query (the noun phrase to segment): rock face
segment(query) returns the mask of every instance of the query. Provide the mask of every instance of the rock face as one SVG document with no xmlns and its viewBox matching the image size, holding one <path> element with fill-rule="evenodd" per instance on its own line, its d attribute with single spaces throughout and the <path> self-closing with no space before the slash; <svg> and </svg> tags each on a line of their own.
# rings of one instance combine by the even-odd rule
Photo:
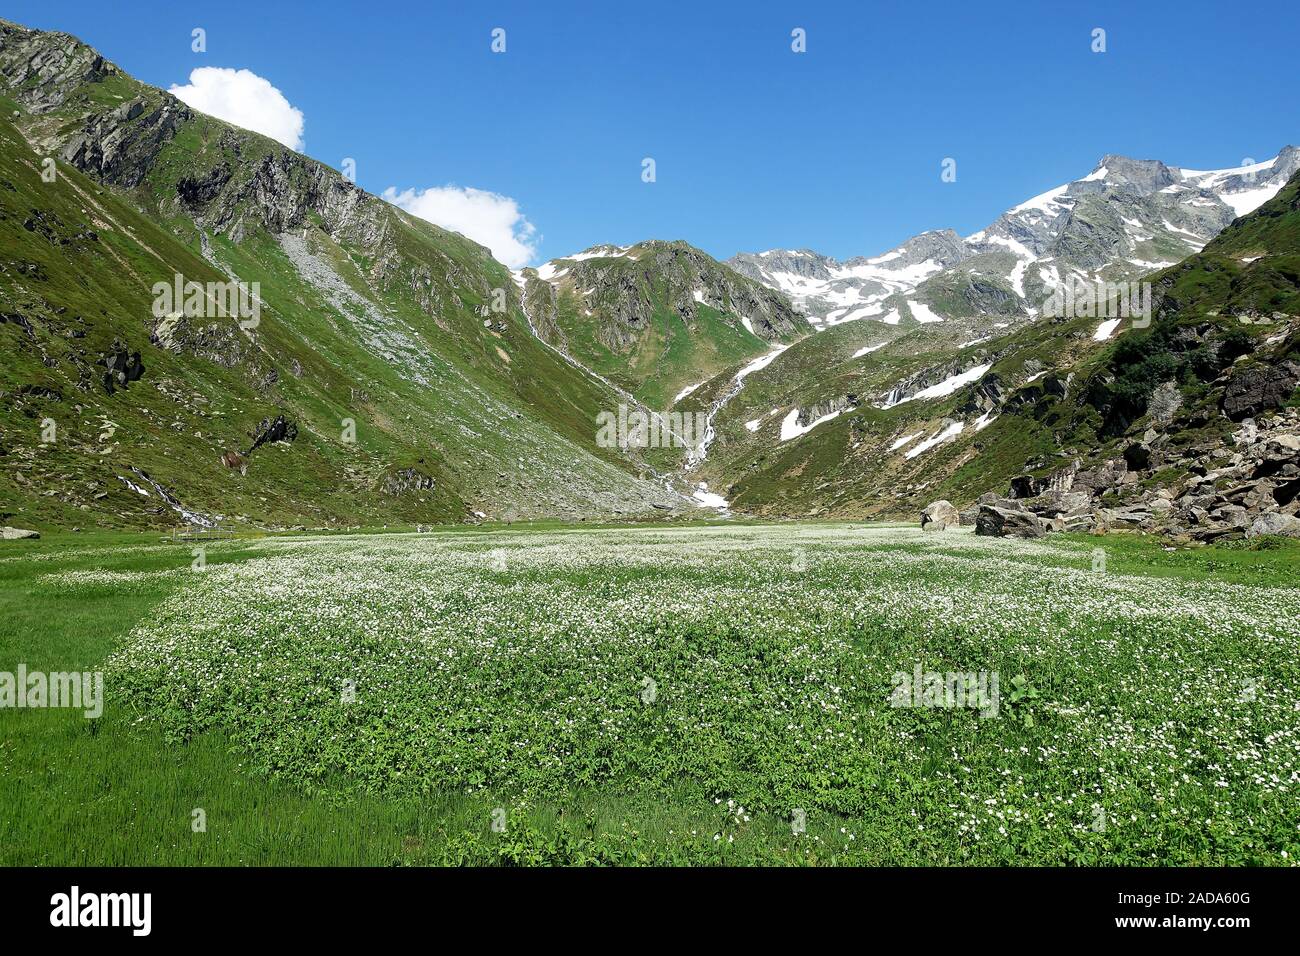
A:
<svg viewBox="0 0 1300 956">
<path fill-rule="evenodd" d="M 82 46 L 71 35 L 59 33 L 41 33 L 9 22 L 0 22 L 0 70 L 11 85 L 23 89 L 22 100 L 29 109 L 38 113 L 54 109 L 63 103 L 70 93 L 86 82 L 98 82 L 116 73 L 116 67 L 90 48 Z"/>
<path fill-rule="evenodd" d="M 40 539 L 40 535 L 37 531 L 5 526 L 0 529 L 0 540 Z"/>
<path fill-rule="evenodd" d="M 1284 404 L 1300 383 L 1300 365 L 1290 361 L 1274 366 L 1259 365 L 1243 369 L 1234 375 L 1226 388 L 1222 402 L 1223 413 L 1233 421 L 1238 422 L 1267 410 L 1279 408 Z"/>
<path fill-rule="evenodd" d="M 929 531 L 942 531 L 948 528 L 958 526 L 961 522 L 960 514 L 952 503 L 946 500 L 938 500 L 927 506 L 921 513 L 921 529 Z"/>
<path fill-rule="evenodd" d="M 383 479 L 383 490 L 388 494 L 396 496 L 416 491 L 433 489 L 435 485 L 434 479 L 413 467 L 408 467 L 392 472 Z"/>
<path fill-rule="evenodd" d="M 1012 536 L 1030 538 L 1042 537 L 1047 529 L 1038 516 L 1028 510 L 1011 507 L 1001 507 L 991 504 L 981 504 L 976 521 L 976 534 L 986 536 Z"/>
<path fill-rule="evenodd" d="M 254 438 L 253 444 L 245 454 L 245 458 L 263 444 L 274 442 L 292 442 L 297 436 L 298 431 L 296 424 L 287 421 L 283 415 L 277 415 L 275 419 L 263 419 L 255 430 L 249 436 Z"/>
<path fill-rule="evenodd" d="M 1074 460 L 1071 464 L 1046 476 L 1024 475 L 1017 476 L 1011 480 L 1009 494 L 1012 499 L 1030 499 L 1049 494 L 1063 493 L 1071 490 L 1079 477 L 1080 461 Z"/>
<path fill-rule="evenodd" d="M 144 370 L 140 351 L 128 351 L 126 345 L 119 340 L 115 340 L 111 348 L 100 357 L 96 363 L 104 368 L 102 383 L 109 395 L 144 376 Z"/>
</svg>

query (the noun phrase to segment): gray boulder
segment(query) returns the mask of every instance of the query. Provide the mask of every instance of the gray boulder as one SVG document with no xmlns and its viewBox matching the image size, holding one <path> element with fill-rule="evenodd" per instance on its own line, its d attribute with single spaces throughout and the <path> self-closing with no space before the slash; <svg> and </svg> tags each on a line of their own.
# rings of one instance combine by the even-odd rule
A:
<svg viewBox="0 0 1300 956">
<path fill-rule="evenodd" d="M 1046 532 L 1043 524 L 1035 514 L 1026 510 L 999 507 L 991 504 L 981 504 L 976 521 L 976 534 L 986 536 L 1012 536 L 1030 538 L 1042 537 Z"/>
<path fill-rule="evenodd" d="M 1290 537 L 1300 537 L 1300 521 L 1297 517 L 1279 512 L 1268 512 L 1255 518 L 1251 526 L 1246 532 L 1246 537 L 1251 538 L 1263 535 L 1280 535 Z"/>
<path fill-rule="evenodd" d="M 1241 421 L 1248 417 L 1253 417 L 1266 410 L 1281 407 L 1300 384 L 1300 365 L 1287 361 L 1276 365 L 1257 365 L 1246 367 L 1233 375 L 1225 391 L 1222 401 L 1223 413 L 1233 421 Z"/>
<path fill-rule="evenodd" d="M 1099 508 L 1095 514 L 1095 530 L 1102 532 L 1117 530 L 1129 530 L 1144 529 L 1150 527 L 1152 523 L 1152 513 L 1141 506 L 1130 506 L 1117 508 Z"/>
<path fill-rule="evenodd" d="M 40 534 L 36 531 L 5 526 L 0 529 L 0 540 L 40 539 Z"/>
<path fill-rule="evenodd" d="M 927 506 L 921 513 L 921 529 L 929 531 L 943 531 L 950 527 L 957 527 L 961 522 L 960 514 L 953 504 L 946 500 L 938 500 Z"/>
</svg>

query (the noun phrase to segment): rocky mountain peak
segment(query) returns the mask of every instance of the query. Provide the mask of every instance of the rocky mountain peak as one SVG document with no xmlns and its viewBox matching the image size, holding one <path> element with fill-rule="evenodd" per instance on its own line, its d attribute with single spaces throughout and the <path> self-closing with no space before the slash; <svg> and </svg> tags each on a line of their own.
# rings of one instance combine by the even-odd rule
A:
<svg viewBox="0 0 1300 956">
<path fill-rule="evenodd" d="M 97 82 L 119 73 L 117 67 L 75 37 L 67 33 L 38 31 L 4 20 L 0 20 L 0 74 L 18 102 L 33 113 L 42 114 L 57 109 L 86 84 Z"/>
<path fill-rule="evenodd" d="M 917 265 L 931 260 L 945 267 L 958 263 L 969 254 L 962 238 L 952 229 L 946 228 L 922 232 L 884 255 L 872 258 L 857 258 L 847 261 L 846 266 L 864 263 L 890 266 L 894 268 Z"/>
<path fill-rule="evenodd" d="M 1101 181 L 1110 186 L 1122 184 L 1132 185 L 1141 193 L 1152 193 L 1175 183 L 1178 179 L 1172 170 L 1161 161 L 1135 159 L 1115 154 L 1106 154 L 1091 175 L 1080 182 Z"/>
</svg>

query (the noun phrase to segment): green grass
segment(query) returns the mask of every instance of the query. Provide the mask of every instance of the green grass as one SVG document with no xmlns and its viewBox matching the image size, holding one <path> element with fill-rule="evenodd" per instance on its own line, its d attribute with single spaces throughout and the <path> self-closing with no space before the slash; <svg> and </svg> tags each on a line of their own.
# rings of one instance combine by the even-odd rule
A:
<svg viewBox="0 0 1300 956">
<path fill-rule="evenodd" d="M 65 536 L 6 544 L 0 558 L 0 669 L 106 669 L 109 704 L 97 722 L 59 710 L 0 710 L 0 862 L 7 864 L 892 863 L 1201 864 L 1286 862 L 1300 851 L 1294 793 L 1297 669 L 1297 545 L 1173 550 L 1140 535 L 1066 536 L 1025 544 L 852 525 L 580 530 L 552 526 L 414 536 L 241 539 L 207 544 L 207 569 L 191 571 L 191 545 L 145 536 Z M 1002 718 L 885 706 L 891 673 L 917 662 L 939 670 L 996 670 L 1002 674 Z M 1022 675 L 1036 695 L 1011 704 L 1011 678 Z M 354 677 L 358 700 L 342 707 L 335 688 Z M 1106 574 L 1087 572 L 1096 546 L 1107 550 Z M 794 808 L 806 811 L 807 832 L 796 837 L 789 825 Z M 206 811 L 206 833 L 190 829 L 194 809 Z M 655 675 L 657 699 L 644 701 L 644 676 Z M 1105 808 L 1109 826 L 1095 830 L 1093 803 Z M 505 833 L 491 829 L 495 810 L 505 811 Z"/>
</svg>

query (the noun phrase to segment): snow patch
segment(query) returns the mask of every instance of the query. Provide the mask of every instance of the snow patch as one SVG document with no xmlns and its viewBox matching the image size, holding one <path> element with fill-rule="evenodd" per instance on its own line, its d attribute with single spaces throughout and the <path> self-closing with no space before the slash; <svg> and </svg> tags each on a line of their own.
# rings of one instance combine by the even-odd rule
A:
<svg viewBox="0 0 1300 956">
<path fill-rule="evenodd" d="M 908 300 L 907 304 L 912 313 L 913 317 L 920 323 L 938 323 L 943 321 L 942 317 L 938 315 L 925 303 Z"/>
<path fill-rule="evenodd" d="M 673 399 L 674 403 L 678 402 L 706 383 L 703 381 L 692 385 L 688 385 L 680 391 Z"/>
<path fill-rule="evenodd" d="M 1112 335 L 1121 322 L 1123 318 L 1114 318 L 1102 322 L 1093 334 L 1093 340 L 1100 342 L 1108 340 Z"/>
<path fill-rule="evenodd" d="M 721 510 L 726 510 L 729 505 L 728 501 L 721 496 L 709 491 L 706 483 L 700 483 L 692 494 L 692 498 L 698 503 L 700 507 L 709 507 Z"/>
<path fill-rule="evenodd" d="M 853 353 L 852 358 L 856 359 L 875 351 L 884 347 L 889 343 L 885 342 L 876 345 L 868 346 L 859 349 Z"/>
<path fill-rule="evenodd" d="M 912 459 L 934 447 L 959 435 L 965 429 L 962 422 L 954 422 L 942 431 L 920 443 L 904 454 L 906 459 Z"/>
<path fill-rule="evenodd" d="M 985 374 L 991 367 L 991 363 L 986 363 L 951 376 L 936 384 L 923 389 L 890 405 L 882 406 L 887 408 L 915 400 L 923 400 L 944 397 L 952 394 L 960 388 L 977 380 Z"/>
<path fill-rule="evenodd" d="M 1239 218 L 1253 211 L 1275 196 L 1284 184 L 1280 183 L 1248 190 L 1218 194 L 1220 199 L 1231 207 Z"/>
<path fill-rule="evenodd" d="M 611 245 L 593 247 L 585 251 L 561 258 L 567 261 L 576 262 L 596 258 L 613 258 L 626 257 L 630 248 Z"/>
<path fill-rule="evenodd" d="M 797 421 L 800 411 L 796 407 L 788 413 L 781 423 L 779 441 L 784 442 L 800 436 L 811 431 L 819 425 L 835 418 L 840 414 L 839 410 L 827 414 L 804 426 L 800 426 Z"/>
</svg>

